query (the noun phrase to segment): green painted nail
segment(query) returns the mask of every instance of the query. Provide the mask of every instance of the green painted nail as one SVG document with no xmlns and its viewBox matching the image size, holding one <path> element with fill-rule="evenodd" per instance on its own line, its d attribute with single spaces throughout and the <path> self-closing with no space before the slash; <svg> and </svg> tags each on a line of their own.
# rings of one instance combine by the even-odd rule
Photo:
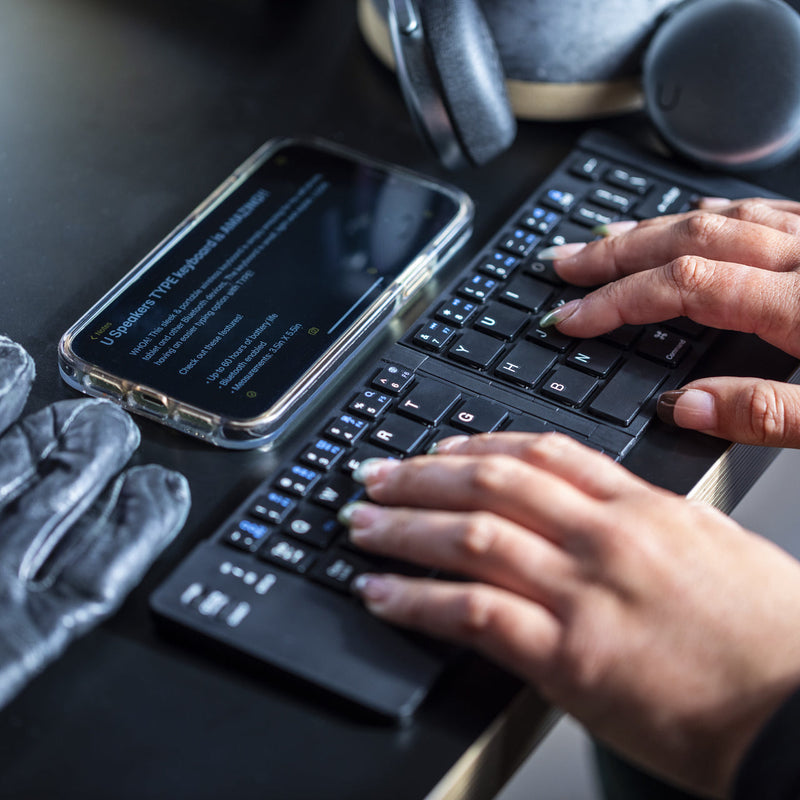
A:
<svg viewBox="0 0 800 800">
<path fill-rule="evenodd" d="M 586 242 L 578 242 L 548 247 L 538 252 L 536 257 L 540 260 L 554 260 L 566 258 L 576 254 L 585 248 Z"/>
<path fill-rule="evenodd" d="M 539 327 L 544 329 L 558 324 L 564 321 L 571 316 L 577 311 L 581 301 L 580 299 L 575 299 L 561 306 L 554 308 L 542 316 L 539 321 Z"/>
</svg>

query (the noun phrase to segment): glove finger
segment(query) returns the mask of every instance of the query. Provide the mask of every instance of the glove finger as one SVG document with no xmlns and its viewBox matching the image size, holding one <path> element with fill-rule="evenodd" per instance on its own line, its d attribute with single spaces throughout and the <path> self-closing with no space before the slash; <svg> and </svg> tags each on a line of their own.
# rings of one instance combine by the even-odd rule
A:
<svg viewBox="0 0 800 800">
<path fill-rule="evenodd" d="M 29 355 L 21 346 L 5 336 L 0 335 L 0 434 L 17 420 L 22 411 L 28 396 L 35 374 L 34 362 Z"/>
<path fill-rule="evenodd" d="M 24 580 L 33 576 L 62 537 L 128 460 L 139 442 L 138 430 L 126 412 L 105 400 L 78 400 L 57 403 L 30 416 L 11 428 L 0 441 L 0 557 L 6 566 L 19 564 L 19 575 Z"/>
<path fill-rule="evenodd" d="M 113 612 L 127 595 L 139 582 L 152 563 L 182 528 L 190 509 L 190 493 L 187 481 L 181 474 L 156 465 L 130 468 L 118 478 L 73 526 L 37 579 L 39 586 L 57 585 L 59 602 L 72 598 L 76 628 L 82 616 L 106 616 Z"/>
<path fill-rule="evenodd" d="M 182 527 L 191 504 L 188 485 L 183 475 L 155 466 L 134 468 L 119 476 L 92 505 L 63 539 L 34 584 L 20 581 L 16 575 L 6 575 L 6 592 L 3 601 L 0 646 L 0 709 L 36 674 L 61 655 L 69 643 L 112 614 L 142 577 L 146 570 Z"/>
</svg>

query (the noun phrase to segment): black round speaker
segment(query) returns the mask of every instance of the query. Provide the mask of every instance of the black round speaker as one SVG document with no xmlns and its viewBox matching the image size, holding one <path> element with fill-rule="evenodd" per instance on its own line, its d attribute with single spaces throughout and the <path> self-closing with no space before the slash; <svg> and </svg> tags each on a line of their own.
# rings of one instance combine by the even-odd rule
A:
<svg viewBox="0 0 800 800">
<path fill-rule="evenodd" d="M 644 58 L 643 79 L 647 113 L 668 145 L 698 163 L 728 170 L 766 167 L 789 155 L 800 143 L 800 16 L 782 0 L 688 0 L 673 10 L 655 32 Z"/>
</svg>

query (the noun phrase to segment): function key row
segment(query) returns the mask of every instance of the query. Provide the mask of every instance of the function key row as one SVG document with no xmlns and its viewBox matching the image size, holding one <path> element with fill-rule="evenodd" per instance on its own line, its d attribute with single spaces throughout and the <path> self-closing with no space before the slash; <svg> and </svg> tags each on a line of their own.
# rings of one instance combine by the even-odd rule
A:
<svg viewBox="0 0 800 800">
<path fill-rule="evenodd" d="M 626 166 L 605 161 L 594 155 L 586 154 L 575 159 L 570 166 L 568 171 L 570 175 L 592 182 L 601 181 L 613 190 L 617 188 L 632 199 L 627 208 L 614 207 L 619 213 L 633 216 L 639 219 L 643 219 L 666 214 L 678 213 L 688 210 L 697 196 L 681 186 L 646 176 Z M 598 202 L 597 195 L 593 193 L 594 202 Z M 600 201 L 599 205 L 607 205 Z"/>
</svg>

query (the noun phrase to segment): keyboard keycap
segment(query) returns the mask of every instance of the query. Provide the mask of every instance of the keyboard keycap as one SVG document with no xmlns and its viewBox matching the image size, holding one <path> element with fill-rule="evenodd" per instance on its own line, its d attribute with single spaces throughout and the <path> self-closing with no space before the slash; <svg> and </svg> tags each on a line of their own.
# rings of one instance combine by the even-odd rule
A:
<svg viewBox="0 0 800 800">
<path fill-rule="evenodd" d="M 629 425 L 642 406 L 652 395 L 665 378 L 664 370 L 656 364 L 639 358 L 631 358 L 614 376 L 589 405 L 589 409 L 593 414 L 625 426 Z"/>
<path fill-rule="evenodd" d="M 596 156 L 583 156 L 578 158 L 571 164 L 569 169 L 572 174 L 590 180 L 597 180 L 600 176 L 604 164 Z"/>
<path fill-rule="evenodd" d="M 238 549 L 252 552 L 258 548 L 268 535 L 270 531 L 269 527 L 251 520 L 240 520 L 238 524 L 230 529 L 223 537 L 222 541 Z"/>
<path fill-rule="evenodd" d="M 503 280 L 507 279 L 516 269 L 519 265 L 520 259 L 516 257 L 500 251 L 494 251 L 490 256 L 483 260 L 479 268 L 482 273 Z"/>
<path fill-rule="evenodd" d="M 615 213 L 588 205 L 581 205 L 572 212 L 570 219 L 579 224 L 591 228 L 602 225 L 606 225 L 618 218 Z"/>
<path fill-rule="evenodd" d="M 534 256 L 534 260 L 527 261 L 524 268 L 524 272 L 539 280 L 545 281 L 552 284 L 559 285 L 563 284 L 561 278 L 557 275 L 551 262 L 536 261 Z"/>
<path fill-rule="evenodd" d="M 561 215 L 551 210 L 536 205 L 531 211 L 523 215 L 519 222 L 519 224 L 541 235 L 547 235 L 557 225 L 561 218 Z"/>
<path fill-rule="evenodd" d="M 508 251 L 518 257 L 525 257 L 531 254 L 541 241 L 541 237 L 526 228 L 519 227 L 506 232 L 501 237 L 499 241 L 499 246 L 503 249 Z"/>
<path fill-rule="evenodd" d="M 589 197 L 590 202 L 621 214 L 627 214 L 633 203 L 633 199 L 630 195 L 614 191 L 601 187 L 594 190 Z"/>
<path fill-rule="evenodd" d="M 389 365 L 381 370 L 372 381 L 372 385 L 377 388 L 384 390 L 395 396 L 402 394 L 410 385 L 413 381 L 414 376 L 412 371 L 395 365 Z"/>
<path fill-rule="evenodd" d="M 520 342 L 512 348 L 500 362 L 495 370 L 496 374 L 527 387 L 533 386 L 552 365 L 556 357 L 554 352 L 531 342 Z"/>
<path fill-rule="evenodd" d="M 440 306 L 435 315 L 437 319 L 451 324 L 458 327 L 462 327 L 472 316 L 478 307 L 478 304 L 455 296 Z"/>
<path fill-rule="evenodd" d="M 309 577 L 322 584 L 341 592 L 349 593 L 352 581 L 360 574 L 369 571 L 369 564 L 365 559 L 344 550 L 335 550 L 321 558 L 309 572 Z"/>
<path fill-rule="evenodd" d="M 349 414 L 342 414 L 331 422 L 326 428 L 324 432 L 325 436 L 338 442 L 350 445 L 356 441 L 364 434 L 368 427 L 368 423 Z"/>
<path fill-rule="evenodd" d="M 589 242 L 598 238 L 589 226 L 568 221 L 566 221 L 559 226 L 554 233 L 547 241 L 547 245 L 558 245 L 576 242 Z"/>
<path fill-rule="evenodd" d="M 597 386 L 597 380 L 591 376 L 565 366 L 561 366 L 546 380 L 541 389 L 541 393 L 546 396 L 573 406 L 580 406 L 585 402 Z"/>
<path fill-rule="evenodd" d="M 557 211 L 567 212 L 571 210 L 577 201 L 576 195 L 572 192 L 553 187 L 547 190 L 542 198 L 542 203 Z"/>
<path fill-rule="evenodd" d="M 507 416 L 506 408 L 482 398 L 470 398 L 464 402 L 452 416 L 450 421 L 454 425 L 471 433 L 491 432 L 499 428 Z"/>
<path fill-rule="evenodd" d="M 325 508 L 309 505 L 292 516 L 286 523 L 282 530 L 293 539 L 318 548 L 327 548 L 333 540 L 342 530 L 342 526 L 331 512 Z"/>
<path fill-rule="evenodd" d="M 536 324 L 530 327 L 526 333 L 526 337 L 558 352 L 563 353 L 574 343 L 574 339 L 563 334 L 554 328 L 550 328 L 542 329 Z"/>
<path fill-rule="evenodd" d="M 414 342 L 428 349 L 436 351 L 441 351 L 453 338 L 455 334 L 455 328 L 437 321 L 429 321 L 421 327 L 414 337 Z"/>
<path fill-rule="evenodd" d="M 484 308 L 475 322 L 474 327 L 484 332 L 502 339 L 509 340 L 516 338 L 528 322 L 528 316 L 525 312 L 497 302 L 491 302 Z"/>
<path fill-rule="evenodd" d="M 499 297 L 504 302 L 527 311 L 534 312 L 545 306 L 554 289 L 547 283 L 537 280 L 531 276 L 522 274 L 516 277 L 504 288 Z"/>
<path fill-rule="evenodd" d="M 498 285 L 498 281 L 492 278 L 481 275 L 475 275 L 458 289 L 458 293 L 463 297 L 480 302 L 487 300 L 496 289 Z"/>
<path fill-rule="evenodd" d="M 317 441 L 309 445 L 299 458 L 305 463 L 323 470 L 327 470 L 331 468 L 341 456 L 344 451 L 342 446 L 323 439 L 318 439 Z"/>
<path fill-rule="evenodd" d="M 305 467 L 298 465 L 293 466 L 281 473 L 276 481 L 276 487 L 282 490 L 299 497 L 305 497 L 316 482 L 320 478 L 320 473 Z"/>
<path fill-rule="evenodd" d="M 337 473 L 316 488 L 311 495 L 312 502 L 334 511 L 338 511 L 342 506 L 351 501 L 363 492 L 363 488 L 355 484 L 349 475 L 344 473 Z"/>
<path fill-rule="evenodd" d="M 305 573 L 315 560 L 315 554 L 310 550 L 282 536 L 276 535 L 269 539 L 257 553 L 258 557 L 271 563 L 276 564 L 297 573 Z"/>
<path fill-rule="evenodd" d="M 374 420 L 381 416 L 390 404 L 392 398 L 387 394 L 371 389 L 367 389 L 355 396 L 348 406 L 348 410 L 362 417 Z"/>
<path fill-rule="evenodd" d="M 658 328 L 646 332 L 638 343 L 637 352 L 644 356 L 667 366 L 673 367 L 680 363 L 691 349 L 688 341 L 684 338 L 663 328 Z"/>
<path fill-rule="evenodd" d="M 630 348 L 638 338 L 642 332 L 642 327 L 631 325 L 622 325 L 622 326 L 603 335 L 601 339 L 609 342 L 621 348 L 626 349 Z"/>
<path fill-rule="evenodd" d="M 579 343 L 567 359 L 567 363 L 578 369 L 596 376 L 605 376 L 610 372 L 619 360 L 621 354 L 618 349 L 607 344 L 593 340 L 587 340 Z"/>
<path fill-rule="evenodd" d="M 369 439 L 374 443 L 387 448 L 398 454 L 410 455 L 417 451 L 428 435 L 428 428 L 422 424 L 398 415 L 390 414 L 371 432 Z"/>
<path fill-rule="evenodd" d="M 634 209 L 634 215 L 641 220 L 662 215 L 679 213 L 689 210 L 692 198 L 688 193 L 676 185 L 670 184 L 658 183 Z"/>
<path fill-rule="evenodd" d="M 643 196 L 648 191 L 652 183 L 649 179 L 639 174 L 633 173 L 626 169 L 621 167 L 614 167 L 607 171 L 604 178 L 608 183 Z"/>
<path fill-rule="evenodd" d="M 406 398 L 398 403 L 397 410 L 403 414 L 431 426 L 439 424 L 460 398 L 460 392 L 448 385 L 432 381 L 421 379 Z"/>
<path fill-rule="evenodd" d="M 478 369 L 487 368 L 503 350 L 503 344 L 496 339 L 475 331 L 470 330 L 465 332 L 448 351 L 448 355 L 456 360 Z"/>
<path fill-rule="evenodd" d="M 249 509 L 249 513 L 253 516 L 273 524 L 279 524 L 285 520 L 288 515 L 296 506 L 296 501 L 289 496 L 276 492 L 269 492 L 257 497 Z"/>
</svg>

